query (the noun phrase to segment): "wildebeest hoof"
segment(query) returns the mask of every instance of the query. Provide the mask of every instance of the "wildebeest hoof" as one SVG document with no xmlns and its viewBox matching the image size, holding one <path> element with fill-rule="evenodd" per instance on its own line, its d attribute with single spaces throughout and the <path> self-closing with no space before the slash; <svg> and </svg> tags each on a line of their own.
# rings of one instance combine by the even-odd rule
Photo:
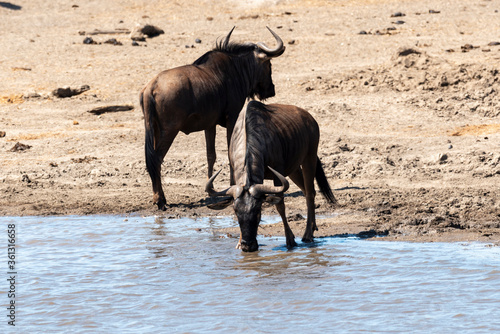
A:
<svg viewBox="0 0 500 334">
<path fill-rule="evenodd" d="M 297 246 L 297 244 L 294 239 L 289 239 L 291 240 L 287 240 L 286 245 L 288 249 L 291 249 Z"/>
<path fill-rule="evenodd" d="M 168 210 L 167 209 L 166 205 L 166 201 L 164 200 L 160 200 L 154 203 L 155 204 L 156 204 L 159 210 L 164 211 Z"/>
<path fill-rule="evenodd" d="M 235 248 L 236 249 L 241 249 L 241 242 L 238 242 L 238 243 Z"/>
<path fill-rule="evenodd" d="M 302 239 L 302 242 L 306 243 L 310 243 L 314 242 L 314 238 L 311 236 L 312 237 L 308 237 L 304 236 Z"/>
</svg>

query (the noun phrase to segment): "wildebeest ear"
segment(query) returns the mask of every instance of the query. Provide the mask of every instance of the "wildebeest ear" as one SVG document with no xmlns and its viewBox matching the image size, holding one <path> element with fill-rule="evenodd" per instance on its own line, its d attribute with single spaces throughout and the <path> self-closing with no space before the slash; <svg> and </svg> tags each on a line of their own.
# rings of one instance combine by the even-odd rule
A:
<svg viewBox="0 0 500 334">
<path fill-rule="evenodd" d="M 233 198 L 231 197 L 228 198 L 225 198 L 220 201 L 219 202 L 207 205 L 208 208 L 215 210 L 220 210 L 224 209 L 233 203 Z"/>
<path fill-rule="evenodd" d="M 266 204 L 267 203 L 274 204 L 278 204 L 283 198 L 282 196 L 268 195 L 267 195 L 265 199 Z"/>
</svg>

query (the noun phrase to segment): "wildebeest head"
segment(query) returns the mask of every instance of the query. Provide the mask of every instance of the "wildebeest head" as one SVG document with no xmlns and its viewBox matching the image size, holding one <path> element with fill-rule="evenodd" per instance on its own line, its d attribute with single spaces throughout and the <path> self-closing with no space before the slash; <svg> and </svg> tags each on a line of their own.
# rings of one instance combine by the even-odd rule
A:
<svg viewBox="0 0 500 334">
<path fill-rule="evenodd" d="M 213 175 L 207 183 L 206 190 L 211 196 L 226 196 L 226 198 L 219 202 L 208 206 L 209 208 L 217 210 L 223 209 L 233 203 L 233 207 L 239 223 L 241 236 L 241 249 L 246 252 L 252 252 L 258 250 L 257 236 L 257 232 L 261 217 L 262 204 L 265 202 L 276 204 L 282 199 L 283 193 L 288 189 L 289 184 L 285 177 L 270 167 L 268 167 L 276 176 L 281 182 L 282 186 L 273 186 L 261 184 L 248 185 L 234 185 L 223 191 L 219 192 L 213 191 L 213 182 L 220 172 L 220 171 Z"/>
<path fill-rule="evenodd" d="M 273 31 L 268 26 L 267 28 L 277 41 L 277 45 L 275 49 L 268 47 L 264 42 L 252 43 L 234 43 L 229 41 L 232 33 L 235 28 L 233 28 L 225 38 L 217 44 L 214 51 L 219 51 L 234 56 L 234 60 L 239 73 L 235 73 L 233 77 L 238 77 L 248 85 L 249 93 L 246 95 L 251 98 L 256 97 L 261 100 L 275 96 L 275 88 L 272 79 L 271 59 L 282 55 L 285 49 L 282 39 Z M 206 55 L 197 60 L 195 64 L 203 62 L 206 56 Z"/>
</svg>

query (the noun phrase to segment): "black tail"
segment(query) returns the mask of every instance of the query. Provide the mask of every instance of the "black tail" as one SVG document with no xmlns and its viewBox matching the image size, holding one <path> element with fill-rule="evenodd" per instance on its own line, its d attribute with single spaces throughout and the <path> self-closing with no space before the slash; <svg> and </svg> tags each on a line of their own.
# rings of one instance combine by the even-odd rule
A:
<svg viewBox="0 0 500 334">
<path fill-rule="evenodd" d="M 145 106 L 144 103 L 144 92 L 140 96 L 140 103 L 143 111 L 145 122 L 145 149 L 146 167 L 151 178 L 153 178 L 158 175 L 159 167 L 161 164 L 160 160 L 155 150 L 154 144 L 155 142 L 155 129 L 158 125 L 156 111 L 156 103 L 154 97 L 150 94 L 146 94 L 147 101 Z"/>
<path fill-rule="evenodd" d="M 325 198 L 330 204 L 334 205 L 338 203 L 334 196 L 322 167 L 322 164 L 318 156 L 317 161 L 316 171 L 315 175 L 316 181 L 319 187 L 319 189 Z"/>
</svg>

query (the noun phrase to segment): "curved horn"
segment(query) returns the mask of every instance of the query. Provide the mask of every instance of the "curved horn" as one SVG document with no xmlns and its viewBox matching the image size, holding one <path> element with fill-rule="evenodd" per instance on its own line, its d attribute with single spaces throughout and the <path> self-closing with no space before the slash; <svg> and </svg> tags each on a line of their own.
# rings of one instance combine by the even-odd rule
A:
<svg viewBox="0 0 500 334">
<path fill-rule="evenodd" d="M 268 166 L 268 167 L 278 178 L 281 182 L 283 186 L 273 186 L 261 184 L 257 184 L 252 186 L 249 191 L 253 196 L 258 197 L 258 195 L 267 194 L 278 194 L 286 191 L 289 187 L 289 183 L 284 176 L 272 168 Z"/>
<path fill-rule="evenodd" d="M 232 186 L 222 191 L 218 192 L 213 189 L 213 182 L 222 170 L 221 168 L 220 170 L 209 179 L 206 185 L 205 190 L 211 197 L 227 196 L 231 196 L 234 198 L 236 193 L 238 190 L 236 186 Z"/>
<path fill-rule="evenodd" d="M 265 27 L 269 30 L 276 40 L 278 44 L 278 46 L 274 49 L 269 48 L 267 45 L 262 42 L 258 42 L 257 45 L 268 57 L 277 57 L 281 55 L 285 50 L 282 39 L 273 31 L 268 27 L 267 26 Z"/>
<path fill-rule="evenodd" d="M 235 26 L 233 26 L 233 27 L 224 40 L 222 44 L 223 48 L 226 48 L 228 44 L 232 33 L 235 28 Z"/>
</svg>

